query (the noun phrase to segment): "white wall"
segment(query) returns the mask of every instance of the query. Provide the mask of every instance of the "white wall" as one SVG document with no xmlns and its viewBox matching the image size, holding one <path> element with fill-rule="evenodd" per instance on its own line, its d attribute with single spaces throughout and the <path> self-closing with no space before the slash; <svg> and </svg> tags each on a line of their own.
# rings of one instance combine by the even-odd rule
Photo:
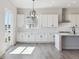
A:
<svg viewBox="0 0 79 59">
<path fill-rule="evenodd" d="M 4 35 L 5 37 L 4 26 L 4 14 L 5 8 L 7 8 L 11 10 L 13 14 L 14 18 L 14 27 L 13 25 L 14 32 L 13 30 L 14 34 L 13 32 L 14 38 L 13 36 L 12 40 L 15 40 L 15 34 L 16 22 L 16 10 L 15 6 L 10 3 L 10 1 L 6 0 L 0 0 L 0 39 L 1 37 L 0 42 L 0 55 L 1 57 L 3 53 L 4 54 L 6 46 L 5 44 L 5 40 Z"/>
</svg>

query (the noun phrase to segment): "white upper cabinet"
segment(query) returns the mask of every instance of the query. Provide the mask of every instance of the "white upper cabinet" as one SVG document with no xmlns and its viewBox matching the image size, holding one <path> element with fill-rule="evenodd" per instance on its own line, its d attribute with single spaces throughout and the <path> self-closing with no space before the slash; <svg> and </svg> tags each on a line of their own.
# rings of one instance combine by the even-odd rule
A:
<svg viewBox="0 0 79 59">
<path fill-rule="evenodd" d="M 58 27 L 58 15 L 48 15 L 48 27 Z"/>
<path fill-rule="evenodd" d="M 72 15 L 68 15 L 70 16 L 68 17 L 70 21 L 73 25 L 79 25 L 79 14 L 70 14 Z"/>
<path fill-rule="evenodd" d="M 38 26 L 41 27 L 58 27 L 58 15 L 54 14 L 55 15 L 38 15 Z"/>
<path fill-rule="evenodd" d="M 38 27 L 47 27 L 47 15 L 38 15 Z"/>
<path fill-rule="evenodd" d="M 78 26 L 79 24 L 79 14 L 77 15 L 76 16 L 76 22 Z"/>
<path fill-rule="evenodd" d="M 56 14 L 50 14 L 52 15 L 47 14 L 45 15 L 37 15 L 37 24 L 38 22 L 37 27 L 41 28 L 39 27 L 58 27 L 58 15 Z M 17 19 L 17 26 L 19 27 L 23 27 L 24 25 L 24 20 L 25 22 L 24 15 L 22 14 L 18 14 Z"/>
<path fill-rule="evenodd" d="M 24 23 L 24 15 L 23 14 L 19 14 L 18 16 L 17 14 L 17 26 L 19 27 L 23 27 Z"/>
</svg>

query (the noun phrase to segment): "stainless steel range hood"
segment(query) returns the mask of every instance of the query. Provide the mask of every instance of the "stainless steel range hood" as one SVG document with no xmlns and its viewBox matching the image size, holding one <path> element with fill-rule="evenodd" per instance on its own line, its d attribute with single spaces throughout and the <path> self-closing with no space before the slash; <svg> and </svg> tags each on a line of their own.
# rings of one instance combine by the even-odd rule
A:
<svg viewBox="0 0 79 59">
<path fill-rule="evenodd" d="M 62 21 L 59 23 L 69 23 L 70 21 L 66 19 L 66 8 L 62 8 Z"/>
</svg>

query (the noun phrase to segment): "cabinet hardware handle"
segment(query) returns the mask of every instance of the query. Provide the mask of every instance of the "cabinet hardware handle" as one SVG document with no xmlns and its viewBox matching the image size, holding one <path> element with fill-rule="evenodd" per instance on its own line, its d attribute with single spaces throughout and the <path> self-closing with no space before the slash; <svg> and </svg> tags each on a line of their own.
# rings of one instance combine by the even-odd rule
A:
<svg viewBox="0 0 79 59">
<path fill-rule="evenodd" d="M 44 36 L 40 35 L 41 38 Z"/>
<path fill-rule="evenodd" d="M 28 38 L 30 38 L 30 35 L 28 35 Z"/>
</svg>

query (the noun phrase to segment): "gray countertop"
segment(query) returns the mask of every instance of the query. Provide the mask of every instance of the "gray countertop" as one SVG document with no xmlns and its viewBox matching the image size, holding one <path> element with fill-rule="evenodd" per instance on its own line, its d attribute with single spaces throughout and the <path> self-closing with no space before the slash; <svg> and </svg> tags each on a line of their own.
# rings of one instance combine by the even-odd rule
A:
<svg viewBox="0 0 79 59">
<path fill-rule="evenodd" d="M 61 36 L 79 36 L 79 32 L 78 34 L 68 33 L 60 33 Z"/>
</svg>

